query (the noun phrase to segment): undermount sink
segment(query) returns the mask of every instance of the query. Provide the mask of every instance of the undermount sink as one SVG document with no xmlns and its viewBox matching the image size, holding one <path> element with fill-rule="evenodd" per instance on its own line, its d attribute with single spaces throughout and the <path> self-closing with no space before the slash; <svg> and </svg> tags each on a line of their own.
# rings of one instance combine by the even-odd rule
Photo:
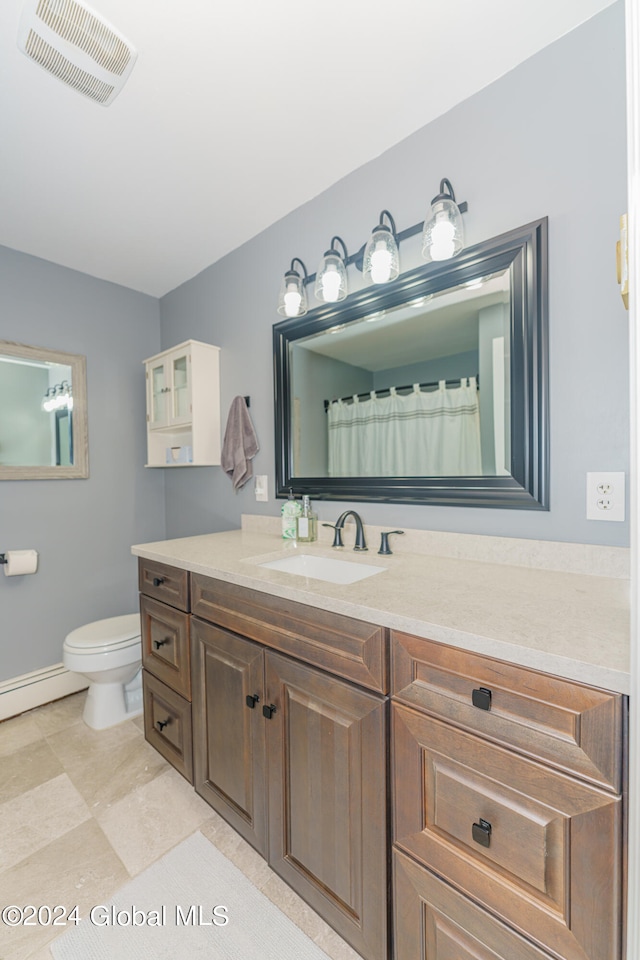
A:
<svg viewBox="0 0 640 960">
<path fill-rule="evenodd" d="M 351 584 L 384 571 L 385 567 L 377 566 L 338 559 L 307 554 L 296 554 L 296 555 L 258 564 L 258 566 L 309 578 L 317 579 L 336 584 Z"/>
</svg>

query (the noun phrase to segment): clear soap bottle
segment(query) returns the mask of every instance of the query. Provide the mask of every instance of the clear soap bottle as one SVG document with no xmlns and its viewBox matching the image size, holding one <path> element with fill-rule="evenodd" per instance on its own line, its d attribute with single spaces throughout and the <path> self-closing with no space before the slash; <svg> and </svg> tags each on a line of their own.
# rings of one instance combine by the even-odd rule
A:
<svg viewBox="0 0 640 960">
<path fill-rule="evenodd" d="M 304 495 L 303 498 L 302 510 L 301 514 L 297 519 L 297 540 L 301 542 L 311 542 L 317 540 L 317 515 L 311 508 L 309 496 Z"/>
<path fill-rule="evenodd" d="M 301 504 L 295 499 L 292 489 L 290 489 L 288 498 L 282 506 L 282 538 L 288 540 L 295 540 L 297 535 L 297 520 L 301 514 L 302 508 Z"/>
</svg>

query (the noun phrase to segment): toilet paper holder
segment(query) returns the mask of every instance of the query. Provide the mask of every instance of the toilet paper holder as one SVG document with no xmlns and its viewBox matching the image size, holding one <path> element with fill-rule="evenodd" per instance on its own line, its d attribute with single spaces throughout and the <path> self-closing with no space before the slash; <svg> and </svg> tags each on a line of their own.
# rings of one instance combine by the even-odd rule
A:
<svg viewBox="0 0 640 960">
<path fill-rule="evenodd" d="M 5 553 L 0 553 L 0 565 L 8 563 Z"/>
</svg>

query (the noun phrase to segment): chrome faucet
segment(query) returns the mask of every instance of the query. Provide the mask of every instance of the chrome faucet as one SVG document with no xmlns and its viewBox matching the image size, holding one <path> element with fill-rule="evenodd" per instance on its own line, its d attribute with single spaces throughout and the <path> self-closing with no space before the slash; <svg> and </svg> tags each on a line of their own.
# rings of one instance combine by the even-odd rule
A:
<svg viewBox="0 0 640 960">
<path fill-rule="evenodd" d="M 356 534 L 354 550 L 359 551 L 366 551 L 367 549 L 364 533 L 364 528 L 361 518 L 358 513 L 353 510 L 346 510 L 340 516 L 335 525 L 324 522 L 323 526 L 334 528 L 334 540 L 332 546 L 338 548 L 344 546 L 342 539 L 342 533 L 345 521 L 349 516 L 353 517 L 356 527 Z"/>
</svg>

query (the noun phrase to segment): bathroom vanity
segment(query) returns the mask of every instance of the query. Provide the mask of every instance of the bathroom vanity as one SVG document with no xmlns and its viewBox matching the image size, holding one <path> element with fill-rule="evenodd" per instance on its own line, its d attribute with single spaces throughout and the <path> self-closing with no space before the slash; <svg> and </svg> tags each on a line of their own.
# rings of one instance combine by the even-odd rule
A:
<svg viewBox="0 0 640 960">
<path fill-rule="evenodd" d="M 300 550 L 271 536 L 246 530 L 133 547 L 139 559 L 142 622 L 146 737 L 270 864 L 365 960 L 552 960 L 622 960 L 628 634 L 625 580 L 424 555 L 366 556 L 366 564 L 385 568 L 358 583 L 335 584 L 279 572 L 262 564 Z M 330 558 L 331 550 L 313 543 L 304 550 Z M 349 549 L 339 557 L 358 563 Z"/>
</svg>

